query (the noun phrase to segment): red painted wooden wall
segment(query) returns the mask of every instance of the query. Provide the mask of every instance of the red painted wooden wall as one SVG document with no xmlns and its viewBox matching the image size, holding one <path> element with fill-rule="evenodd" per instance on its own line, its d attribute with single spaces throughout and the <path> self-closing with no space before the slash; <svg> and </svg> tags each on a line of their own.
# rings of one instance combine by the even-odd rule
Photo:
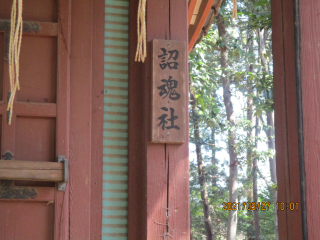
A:
<svg viewBox="0 0 320 240">
<path fill-rule="evenodd" d="M 7 94 L 9 90 L 8 65 L 5 61 L 5 33 L 0 31 L 0 85 L 1 155 L 9 150 L 15 154 L 14 159 L 41 161 L 56 161 L 58 155 L 65 155 L 69 162 L 69 183 L 66 192 L 58 192 L 54 183 L 15 182 L 16 186 L 34 186 L 38 193 L 36 199 L 20 200 L 0 199 L 0 239 L 32 239 L 36 240 L 67 239 L 101 239 L 102 220 L 102 154 L 103 112 L 104 44 L 104 0 L 79 0 L 75 1 L 63 0 L 50 0 L 46 1 L 36 0 L 24 1 L 23 19 L 27 21 L 35 21 L 44 22 L 39 33 L 23 34 L 20 67 L 21 90 L 17 93 L 17 97 L 14 107 L 14 117 L 11 127 L 6 122 L 6 108 Z M 12 0 L 2 0 L 0 4 L 0 18 L 9 20 Z"/>
<path fill-rule="evenodd" d="M 151 49 L 150 40 L 155 39 L 160 39 L 188 41 L 187 29 L 188 19 L 188 3 L 184 0 L 148 0 L 147 9 L 147 30 L 148 56 L 145 64 L 134 62 L 136 46 L 137 15 L 138 1 L 130 0 L 130 43 L 129 52 L 130 56 L 129 77 L 129 210 L 129 218 L 128 223 L 129 233 L 129 239 L 164 239 L 167 233 L 174 237 L 173 239 L 189 239 L 190 235 L 189 208 L 189 175 L 188 142 L 179 145 L 155 144 L 150 143 L 151 89 Z"/>
<path fill-rule="evenodd" d="M 303 119 L 304 152 L 306 195 L 306 207 L 307 221 L 308 239 L 319 239 L 320 233 L 320 214 L 319 216 L 320 208 L 320 156 L 320 83 L 320 47 L 319 43 L 320 39 L 320 30 L 319 26 L 320 20 L 320 2 L 316 0 L 300 0 L 300 8 L 301 48 L 301 73 L 302 95 Z"/>
</svg>

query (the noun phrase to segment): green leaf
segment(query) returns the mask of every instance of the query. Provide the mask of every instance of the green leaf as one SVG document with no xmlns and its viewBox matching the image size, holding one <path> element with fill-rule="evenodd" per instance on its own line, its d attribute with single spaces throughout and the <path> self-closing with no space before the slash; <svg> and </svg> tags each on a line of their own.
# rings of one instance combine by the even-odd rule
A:
<svg viewBox="0 0 320 240">
<path fill-rule="evenodd" d="M 205 108 L 204 103 L 204 101 L 202 97 L 200 96 L 198 96 L 197 100 L 201 106 L 203 110 Z"/>
</svg>

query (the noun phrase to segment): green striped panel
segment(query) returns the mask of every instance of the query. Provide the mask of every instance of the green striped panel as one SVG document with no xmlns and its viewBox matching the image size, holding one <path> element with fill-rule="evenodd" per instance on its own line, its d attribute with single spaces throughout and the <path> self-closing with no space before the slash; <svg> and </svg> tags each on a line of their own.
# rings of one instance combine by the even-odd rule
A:
<svg viewBox="0 0 320 240">
<path fill-rule="evenodd" d="M 104 86 L 105 90 L 104 101 L 103 146 L 104 144 L 103 155 L 103 203 L 102 240 L 127 240 L 127 228 L 128 184 L 128 61 L 128 49 L 129 41 L 128 37 L 129 5 L 129 0 L 105 0 L 106 7 L 105 10 L 105 39 L 104 44 L 105 48 L 104 65 Z"/>
</svg>

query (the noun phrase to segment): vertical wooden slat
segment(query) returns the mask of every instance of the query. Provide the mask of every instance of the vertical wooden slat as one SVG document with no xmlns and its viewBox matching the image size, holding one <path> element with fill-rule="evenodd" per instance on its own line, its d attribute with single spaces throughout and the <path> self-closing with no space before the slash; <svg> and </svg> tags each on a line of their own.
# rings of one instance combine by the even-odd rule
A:
<svg viewBox="0 0 320 240">
<path fill-rule="evenodd" d="M 58 12 L 59 16 L 58 27 L 59 25 L 58 40 L 58 58 L 57 89 L 57 107 L 56 130 L 56 160 L 59 155 L 64 155 L 69 160 L 69 135 L 70 105 L 70 56 L 71 12 L 71 1 L 59 1 Z M 55 190 L 55 216 L 54 239 L 56 240 L 69 238 L 69 187 L 67 183 L 67 188 L 65 192 Z"/>
<path fill-rule="evenodd" d="M 105 9 L 105 0 L 98 0 L 93 2 L 93 58 L 92 65 L 93 63 L 92 108 L 92 147 L 91 162 L 92 160 L 91 169 L 91 220 L 90 225 L 91 229 L 90 234 L 90 239 L 95 240 L 100 240 L 102 231 L 102 190 L 103 154 L 103 106 L 104 66 L 103 62 L 104 60 L 104 39 Z"/>
<path fill-rule="evenodd" d="M 300 205 L 299 211 L 287 211 L 288 233 L 288 239 L 302 239 L 302 224 L 301 213 L 302 205 L 301 207 L 300 189 L 299 157 L 299 146 L 298 107 L 297 83 L 296 68 L 296 53 L 295 36 L 294 5 L 294 1 L 283 1 L 283 15 L 284 23 L 283 27 L 285 64 L 285 77 L 286 99 L 287 107 L 286 111 L 287 115 L 287 127 L 288 161 L 287 169 L 290 183 L 287 187 L 290 194 L 287 199 L 287 203 L 294 202 L 298 202 Z"/>
<path fill-rule="evenodd" d="M 103 200 L 102 229 L 102 239 L 108 240 L 115 239 L 127 239 L 127 234 L 128 180 L 128 49 L 129 41 L 128 36 L 129 14 L 129 0 L 120 1 L 112 0 L 105 0 L 106 7 L 105 12 L 104 57 L 104 90 L 103 153 Z"/>
<path fill-rule="evenodd" d="M 144 106 L 143 102 L 144 90 L 143 86 L 144 84 L 143 63 L 135 62 L 135 53 L 137 45 L 137 12 L 139 1 L 134 0 L 130 0 L 129 33 L 130 44 L 129 45 L 129 116 L 129 127 L 128 131 L 129 137 L 129 144 L 128 148 L 129 156 L 129 170 L 128 174 L 129 186 L 128 193 L 129 197 L 128 206 L 128 239 L 147 239 L 147 196 L 146 192 L 147 186 L 147 168 L 145 139 L 144 139 L 146 127 L 144 125 Z"/>
<path fill-rule="evenodd" d="M 299 128 L 298 121 L 299 117 L 298 108 L 298 95 L 296 69 L 296 54 L 295 35 L 294 8 L 294 1 L 290 0 L 284 0 L 280 1 L 272 1 L 273 39 L 274 69 L 274 93 L 275 109 L 276 149 L 278 188 L 278 202 L 288 203 L 293 202 L 299 204 L 299 211 L 289 211 L 291 210 L 278 211 L 279 225 L 279 235 L 280 239 L 302 239 L 303 234 L 302 230 L 301 195 L 300 187 L 302 183 L 300 179 L 299 138 L 299 131 L 303 131 Z"/>
<path fill-rule="evenodd" d="M 286 202 L 288 193 L 286 191 L 288 184 L 288 180 L 286 168 L 286 164 L 288 160 L 287 151 L 286 117 L 285 82 L 283 39 L 282 2 L 277 0 L 273 0 L 271 5 L 272 7 L 273 31 L 273 43 L 274 65 L 274 90 L 275 112 L 275 129 L 276 147 L 277 171 L 278 191 L 278 202 Z M 287 211 L 278 211 L 279 237 L 281 239 L 287 239 Z"/>
<path fill-rule="evenodd" d="M 173 145 L 167 145 L 167 157 L 169 164 L 169 178 L 168 199 L 169 227 L 175 230 L 170 233 L 174 238 L 172 239 L 188 239 L 190 235 L 190 220 L 189 197 L 189 128 L 188 130 L 189 122 L 189 115 L 187 110 L 186 113 L 186 134 L 187 138 L 185 144 Z M 176 40 L 188 42 L 188 34 L 187 15 L 188 5 L 186 1 L 182 0 L 170 0 L 170 32 L 171 40 Z M 188 94 L 188 70 L 185 74 L 185 79 L 180 79 L 180 81 L 185 81 L 186 91 Z M 188 69 L 188 51 L 186 54 L 186 69 Z M 188 105 L 189 100 L 187 93 L 185 103 Z"/>
<path fill-rule="evenodd" d="M 130 85 L 129 94 L 130 98 L 129 105 L 129 185 L 129 239 L 163 239 L 162 235 L 166 234 L 166 225 L 167 220 L 166 216 L 167 212 L 167 182 L 168 162 L 166 161 L 165 148 L 164 144 L 150 144 L 151 87 L 151 55 L 149 54 L 144 64 L 134 62 L 136 43 L 137 2 L 130 0 L 131 13 L 130 22 L 130 55 Z M 151 46 L 150 41 L 153 39 L 169 39 L 169 0 L 164 1 L 150 0 L 147 5 L 147 31 L 148 53 L 151 53 Z"/>
<path fill-rule="evenodd" d="M 93 1 L 82 0 L 72 2 L 71 12 L 72 20 L 72 28 L 71 49 L 71 65 L 70 120 L 70 188 L 70 239 L 90 239 L 90 216 L 91 172 L 91 139 L 92 87 L 92 32 L 93 18 L 92 13 Z"/>
<path fill-rule="evenodd" d="M 168 162 L 166 158 L 166 148 L 165 144 L 151 144 L 150 139 L 151 121 L 150 117 L 151 111 L 151 81 L 152 77 L 151 68 L 151 39 L 170 39 L 170 30 L 169 13 L 170 1 L 168 0 L 161 1 L 155 0 L 149 0 L 147 6 L 147 34 L 148 52 L 149 54 L 144 65 L 144 92 L 143 96 L 144 112 L 144 124 L 145 130 L 144 143 L 146 146 L 147 168 L 147 227 L 147 239 L 164 239 L 161 236 L 167 232 L 167 227 L 158 223 L 166 224 L 167 220 L 167 206 Z"/>
</svg>

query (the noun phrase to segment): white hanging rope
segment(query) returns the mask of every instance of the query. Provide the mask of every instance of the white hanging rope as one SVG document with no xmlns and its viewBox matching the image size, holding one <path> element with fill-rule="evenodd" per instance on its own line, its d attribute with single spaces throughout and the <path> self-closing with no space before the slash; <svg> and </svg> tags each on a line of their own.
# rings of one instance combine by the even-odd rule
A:
<svg viewBox="0 0 320 240">
<path fill-rule="evenodd" d="M 139 0 L 138 14 L 138 18 L 137 19 L 138 23 L 137 27 L 138 27 L 137 31 L 138 35 L 138 43 L 136 52 L 135 61 L 142 62 L 140 61 L 144 62 L 145 58 L 147 57 L 146 42 L 146 18 L 145 20 L 146 12 L 146 0 Z"/>
<path fill-rule="evenodd" d="M 7 107 L 7 111 L 9 111 L 9 119 L 8 123 L 11 125 L 13 106 L 15 96 L 17 89 L 20 90 L 19 81 L 19 61 L 21 45 L 23 26 L 22 15 L 22 11 L 23 7 L 22 0 L 13 0 L 11 15 L 11 27 L 10 34 L 9 57 L 9 70 L 10 86 L 11 92 Z"/>
</svg>

